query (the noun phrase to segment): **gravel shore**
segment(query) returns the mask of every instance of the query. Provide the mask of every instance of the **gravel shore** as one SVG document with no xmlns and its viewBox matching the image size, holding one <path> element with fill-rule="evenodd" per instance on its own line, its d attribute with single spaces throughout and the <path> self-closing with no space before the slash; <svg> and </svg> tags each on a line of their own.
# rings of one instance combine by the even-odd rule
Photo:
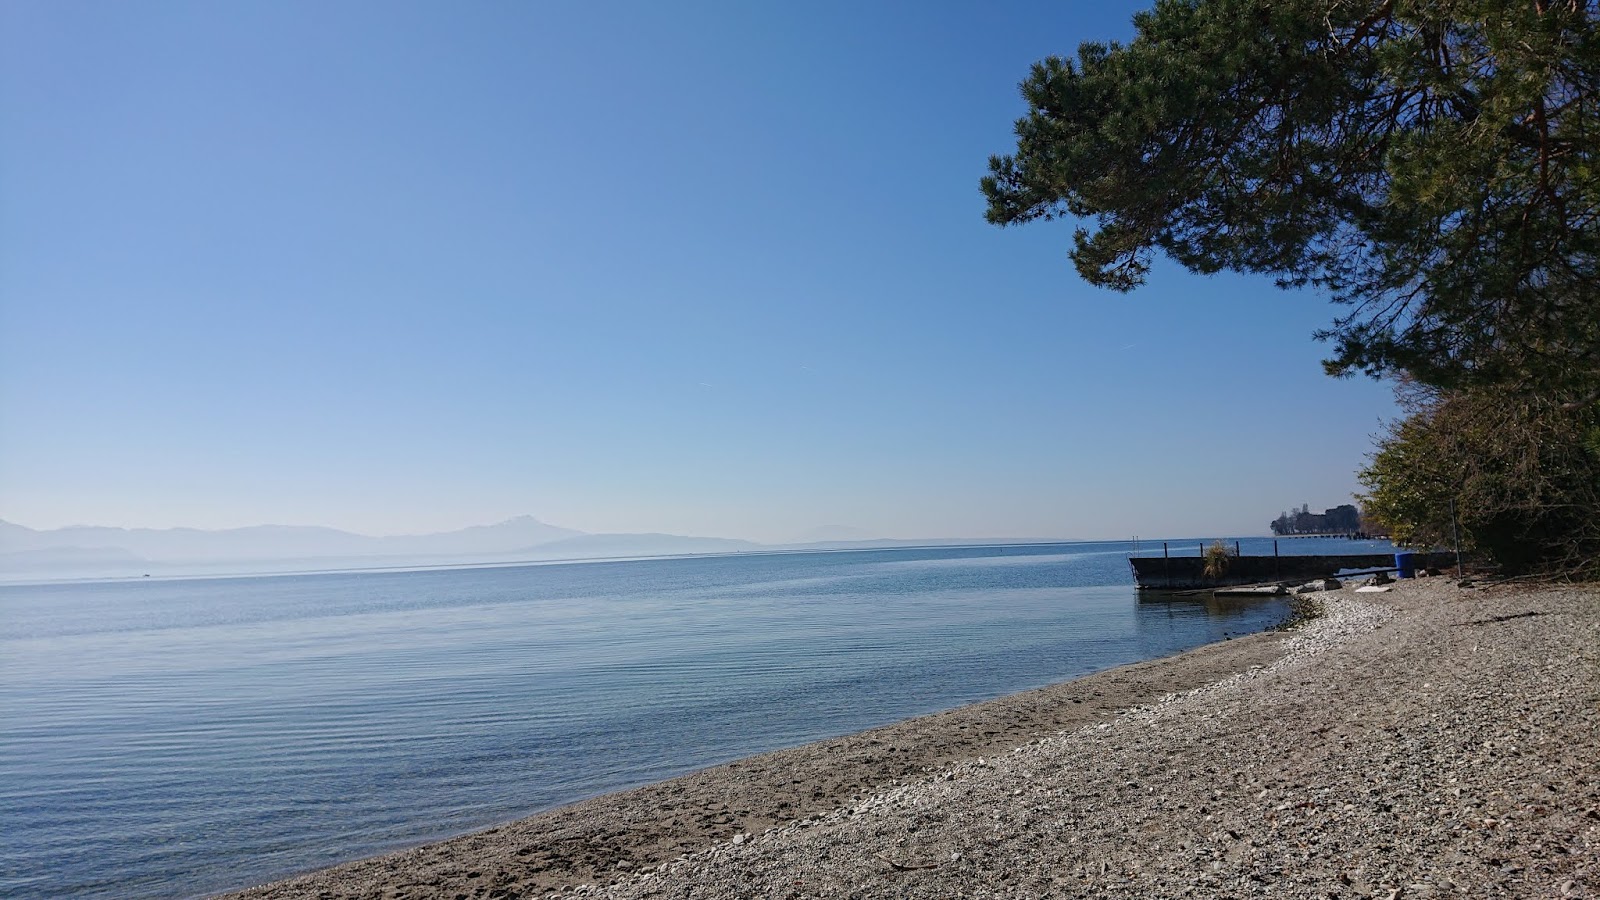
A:
<svg viewBox="0 0 1600 900">
<path fill-rule="evenodd" d="M 1320 593 L 1323 615 L 1289 635 L 1259 635 L 845 738 L 759 757 L 634 791 L 604 797 L 475 835 L 331 869 L 241 893 L 249 897 L 528 897 L 545 895 L 618 898 L 1001 897 L 1586 897 L 1600 892 L 1600 592 L 1591 587 L 1462 589 L 1437 577 L 1404 584 L 1389 593 Z"/>
</svg>

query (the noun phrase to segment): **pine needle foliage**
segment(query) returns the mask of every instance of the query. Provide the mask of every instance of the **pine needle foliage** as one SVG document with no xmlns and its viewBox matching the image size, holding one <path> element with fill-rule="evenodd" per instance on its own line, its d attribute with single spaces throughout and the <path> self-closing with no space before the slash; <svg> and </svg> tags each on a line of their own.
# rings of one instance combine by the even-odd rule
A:
<svg viewBox="0 0 1600 900">
<path fill-rule="evenodd" d="M 1600 397 L 1600 41 L 1596 3 L 1579 0 L 1162 0 L 1135 18 L 1136 37 L 1128 44 L 1084 43 L 1074 59 L 1051 57 L 1036 64 L 1020 88 L 1030 111 L 1016 123 L 1016 153 L 992 158 L 982 185 L 990 222 L 1007 225 L 1066 216 L 1078 219 L 1071 258 L 1089 282 L 1123 292 L 1142 284 L 1155 252 L 1202 273 L 1230 270 L 1270 275 L 1286 287 L 1313 286 L 1343 305 L 1321 337 L 1333 345 L 1326 367 L 1331 374 L 1407 375 L 1424 384 L 1449 388 L 1512 384 L 1528 389 L 1559 388 L 1580 405 Z"/>
</svg>

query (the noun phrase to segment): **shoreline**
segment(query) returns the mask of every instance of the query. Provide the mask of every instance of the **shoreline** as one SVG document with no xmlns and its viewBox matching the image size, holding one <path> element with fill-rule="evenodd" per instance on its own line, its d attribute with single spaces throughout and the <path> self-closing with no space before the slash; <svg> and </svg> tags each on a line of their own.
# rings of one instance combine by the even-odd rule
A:
<svg viewBox="0 0 1600 900">
<path fill-rule="evenodd" d="M 293 875 L 272 882 L 212 895 L 221 898 L 280 898 L 309 896 L 455 896 L 537 896 L 567 888 L 608 882 L 765 829 L 828 814 L 865 794 L 968 761 L 998 754 L 1056 732 L 1092 725 L 1175 692 L 1191 690 L 1275 660 L 1294 626 L 1316 618 L 1295 610 L 1285 624 L 1266 631 L 1224 639 L 1164 657 L 1119 666 L 1050 685 L 900 721 L 848 735 L 751 756 L 646 785 L 605 794 L 465 834 Z M 477 893 L 485 881 L 494 881 L 502 894 Z"/>
<path fill-rule="evenodd" d="M 1295 631 L 1263 633 L 833 740 L 749 758 L 655 785 L 597 798 L 483 832 L 327 869 L 231 895 L 236 897 L 495 898 L 563 896 L 640 900 L 723 898 L 1177 897 L 1418 898 L 1466 896 L 1595 897 L 1600 887 L 1600 585 L 1459 587 L 1444 577 L 1400 583 L 1384 594 L 1342 590 L 1315 595 L 1324 613 Z"/>
</svg>

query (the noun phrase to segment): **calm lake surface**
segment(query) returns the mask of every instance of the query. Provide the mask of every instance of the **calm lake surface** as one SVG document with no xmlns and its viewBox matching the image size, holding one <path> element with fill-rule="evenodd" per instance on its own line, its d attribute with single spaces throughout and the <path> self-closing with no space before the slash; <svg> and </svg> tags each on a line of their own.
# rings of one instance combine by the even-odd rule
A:
<svg viewBox="0 0 1600 900">
<path fill-rule="evenodd" d="M 1284 602 L 1139 601 L 1132 585 L 1125 542 L 745 555 L 467 569 L 0 586 L 0 896 L 193 897 L 494 824 L 588 796 L 662 779 L 705 766 L 1022 690 L 1276 625 L 1288 615 Z M 1387 545 L 1285 540 L 1284 552 L 1382 552 Z M 1245 552 L 1271 552 L 1271 542 L 1246 541 Z"/>
</svg>

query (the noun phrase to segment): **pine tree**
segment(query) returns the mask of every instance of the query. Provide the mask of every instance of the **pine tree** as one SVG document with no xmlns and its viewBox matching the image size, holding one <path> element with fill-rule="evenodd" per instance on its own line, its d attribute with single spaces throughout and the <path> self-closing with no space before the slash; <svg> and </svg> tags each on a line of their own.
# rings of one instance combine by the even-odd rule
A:
<svg viewBox="0 0 1600 900">
<path fill-rule="evenodd" d="M 1071 256 L 1084 279 L 1123 292 L 1142 284 L 1153 253 L 1162 252 L 1197 273 L 1229 270 L 1268 274 L 1285 286 L 1315 286 L 1344 307 L 1320 337 L 1331 341 L 1330 374 L 1405 375 L 1432 386 L 1515 385 L 1560 393 L 1576 406 L 1600 399 L 1600 321 L 1595 286 L 1600 280 L 1600 50 L 1595 4 L 1574 0 L 1165 0 L 1135 18 L 1136 36 L 1129 44 L 1083 43 L 1074 61 L 1053 57 L 1036 64 L 1021 87 L 1030 112 L 1016 123 L 1016 154 L 993 157 L 983 185 L 990 222 L 1003 225 L 1067 216 L 1080 220 Z"/>
</svg>

